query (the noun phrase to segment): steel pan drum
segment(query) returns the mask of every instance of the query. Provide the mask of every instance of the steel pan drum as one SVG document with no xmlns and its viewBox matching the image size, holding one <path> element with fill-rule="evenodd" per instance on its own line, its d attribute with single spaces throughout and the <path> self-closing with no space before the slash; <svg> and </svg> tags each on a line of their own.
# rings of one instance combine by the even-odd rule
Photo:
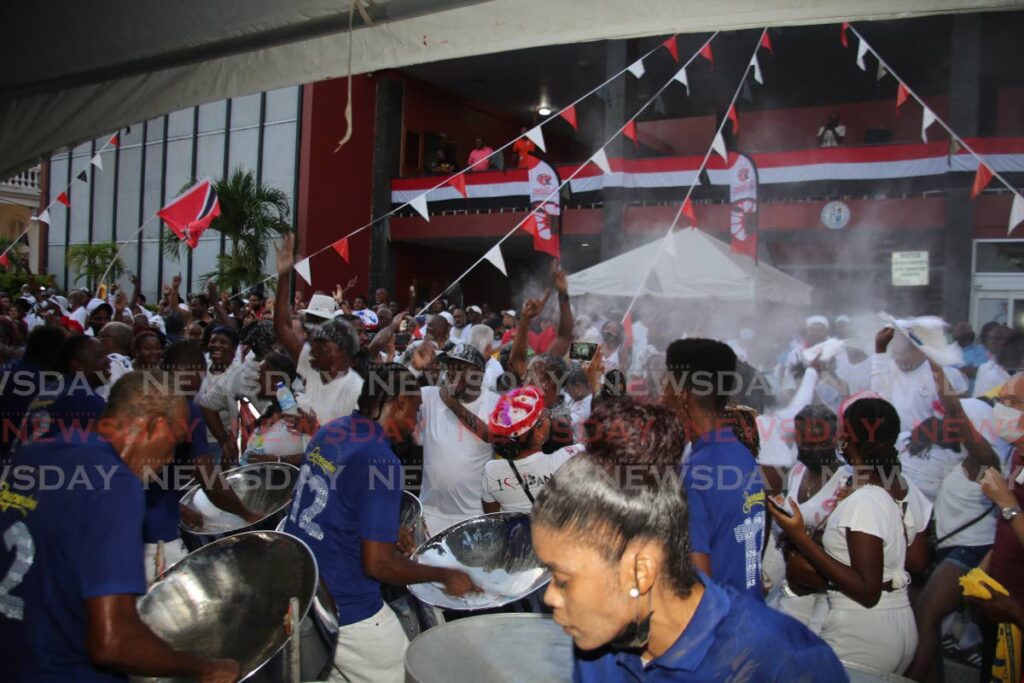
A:
<svg viewBox="0 0 1024 683">
<path fill-rule="evenodd" d="M 568 683 L 572 679 L 573 656 L 571 639 L 548 615 L 514 613 L 468 617 L 430 629 L 413 640 L 405 654 L 406 683 L 477 683 L 483 681 L 490 683 Z"/>
<path fill-rule="evenodd" d="M 298 478 L 298 468 L 286 463 L 257 463 L 236 468 L 225 473 L 224 477 L 246 507 L 263 515 L 258 522 L 250 524 L 237 515 L 221 510 L 212 504 L 200 486 L 196 485 L 183 496 L 181 502 L 199 511 L 203 516 L 204 524 L 202 530 L 193 530 L 181 523 L 180 528 L 182 540 L 190 551 L 194 550 L 213 541 L 246 531 L 261 530 L 273 530 L 289 510 L 292 493 Z"/>
<path fill-rule="evenodd" d="M 412 559 L 423 564 L 462 569 L 483 592 L 454 597 L 444 593 L 440 584 L 426 583 L 409 585 L 409 589 L 415 597 L 427 604 L 447 609 L 470 611 L 499 607 L 523 598 L 546 584 L 550 579 L 550 573 L 541 566 L 532 548 L 529 515 L 522 513 L 498 512 L 463 521 L 444 530 L 419 547 Z"/>
<path fill-rule="evenodd" d="M 413 494 L 403 489 L 402 494 L 400 516 L 400 526 L 404 528 L 408 527 L 412 530 L 413 538 L 417 548 L 427 540 L 425 522 L 421 501 Z"/>
<path fill-rule="evenodd" d="M 318 568 L 314 557 L 306 545 L 291 535 L 267 531 L 238 534 L 204 546 L 173 566 L 138 602 L 139 617 L 159 636 L 173 647 L 209 658 L 231 658 L 240 662 L 243 679 L 248 677 L 279 652 L 288 640 L 284 625 L 291 597 L 299 598 L 300 618 L 306 617 L 318 586 Z M 137 679 L 167 681 L 176 679 Z"/>
</svg>

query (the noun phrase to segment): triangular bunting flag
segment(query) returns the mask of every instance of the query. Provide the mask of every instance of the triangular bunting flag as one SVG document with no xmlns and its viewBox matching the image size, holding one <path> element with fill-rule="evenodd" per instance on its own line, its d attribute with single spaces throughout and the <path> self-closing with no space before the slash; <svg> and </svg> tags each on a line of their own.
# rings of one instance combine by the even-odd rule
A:
<svg viewBox="0 0 1024 683">
<path fill-rule="evenodd" d="M 675 62 L 678 63 L 679 59 L 677 43 L 676 36 L 673 35 L 664 42 L 663 44 L 667 49 Z"/>
<path fill-rule="evenodd" d="M 721 156 L 724 161 L 728 162 L 727 152 L 724 140 L 720 129 L 716 134 L 715 138 L 712 144 L 712 149 Z"/>
<path fill-rule="evenodd" d="M 749 102 L 753 102 L 753 95 L 748 81 L 745 78 L 741 85 L 740 98 L 744 101 Z"/>
<path fill-rule="evenodd" d="M 60 193 L 57 198 L 57 201 L 61 203 L 70 209 L 70 201 L 66 191 Z"/>
<path fill-rule="evenodd" d="M 568 106 L 558 114 L 571 125 L 576 130 L 578 130 L 577 120 L 575 108 L 574 106 Z"/>
<path fill-rule="evenodd" d="M 866 71 L 866 66 L 864 61 L 864 57 L 868 50 L 868 44 L 863 39 L 859 39 L 859 42 L 857 55 L 856 62 L 858 66 L 862 71 Z"/>
<path fill-rule="evenodd" d="M 409 203 L 426 221 L 430 221 L 427 198 L 426 195 L 428 193 L 424 193 L 412 199 Z"/>
<path fill-rule="evenodd" d="M 82 182 L 88 183 L 88 177 L 87 173 L 85 169 L 83 169 L 76 177 L 76 179 Z"/>
<path fill-rule="evenodd" d="M 484 258 L 494 265 L 501 273 L 507 277 L 507 271 L 501 250 L 500 249 L 500 245 L 494 245 L 484 256 Z"/>
<path fill-rule="evenodd" d="M 773 55 L 773 47 L 769 35 L 767 31 L 765 31 L 762 36 L 760 46 L 766 49 Z"/>
<path fill-rule="evenodd" d="M 455 189 L 465 198 L 468 198 L 468 192 L 466 186 L 466 181 L 463 173 L 457 175 L 452 177 L 448 180 L 447 184 Z"/>
<path fill-rule="evenodd" d="M 923 109 L 921 135 L 923 142 L 927 143 L 927 130 L 936 120 L 936 116 L 926 105 Z"/>
<path fill-rule="evenodd" d="M 686 70 L 685 65 L 673 76 L 673 80 L 677 81 L 686 87 L 687 95 L 691 94 L 690 93 Z"/>
<path fill-rule="evenodd" d="M 664 247 L 665 251 L 672 256 L 677 256 L 674 241 L 674 232 L 670 229 L 665 238 Z"/>
<path fill-rule="evenodd" d="M 905 85 L 901 81 L 898 86 L 897 96 L 896 101 L 896 105 L 897 111 L 907 99 L 909 95 L 909 91 Z"/>
<path fill-rule="evenodd" d="M 990 182 L 993 176 L 993 172 L 987 165 L 982 162 L 979 162 L 971 193 L 971 199 L 973 199 L 983 191 Z"/>
<path fill-rule="evenodd" d="M 7 269 L 10 265 L 10 262 L 8 256 L 6 252 L 0 254 L 0 265 Z"/>
<path fill-rule="evenodd" d="M 294 269 L 308 285 L 312 285 L 310 269 L 310 260 L 308 257 L 294 264 Z"/>
<path fill-rule="evenodd" d="M 628 67 L 627 69 L 632 75 L 638 79 L 644 75 L 645 71 L 642 59 L 639 59 Z"/>
<path fill-rule="evenodd" d="M 710 42 L 702 47 L 699 52 L 700 56 L 706 59 L 714 66 L 714 60 L 711 47 Z"/>
<path fill-rule="evenodd" d="M 39 222 L 49 224 L 50 222 L 50 217 L 48 209 L 44 209 L 39 215 L 32 218 Z"/>
<path fill-rule="evenodd" d="M 349 252 L 348 237 L 345 237 L 338 240 L 332 244 L 332 247 L 347 264 L 349 261 Z"/>
<path fill-rule="evenodd" d="M 538 125 L 528 130 L 525 135 L 530 140 L 543 152 L 546 152 L 544 137 L 540 126 Z"/>
<path fill-rule="evenodd" d="M 843 22 L 841 26 L 841 38 L 840 36 L 841 43 L 844 48 L 848 48 L 848 44 L 847 31 L 850 26 L 848 22 Z"/>
<path fill-rule="evenodd" d="M 877 70 L 876 81 L 879 81 L 887 75 L 887 71 L 883 63 L 879 61 Z"/>
<path fill-rule="evenodd" d="M 1015 192 L 1012 204 L 1008 226 L 1008 237 L 1012 232 L 1024 219 L 1024 198 Z"/>
<path fill-rule="evenodd" d="M 604 148 L 600 148 L 591 158 L 590 161 L 596 165 L 606 174 L 612 174 L 612 170 L 606 153 Z"/>
<path fill-rule="evenodd" d="M 761 71 L 757 57 L 756 52 L 751 61 L 751 65 L 753 69 L 754 78 L 756 82 L 763 85 L 763 80 Z"/>
<path fill-rule="evenodd" d="M 727 113 L 727 118 L 731 121 L 732 127 L 732 133 L 735 137 L 738 133 L 739 126 L 737 114 L 735 109 L 735 105 L 731 105 Z"/>
<path fill-rule="evenodd" d="M 638 140 L 636 126 L 635 121 L 629 120 L 625 125 L 623 129 L 623 135 L 633 141 L 635 145 L 638 145 Z"/>
<path fill-rule="evenodd" d="M 109 144 L 116 147 L 119 146 L 119 135 L 120 134 L 116 133 L 109 138 L 108 143 Z"/>
<path fill-rule="evenodd" d="M 90 161 L 90 164 L 98 169 L 98 170 L 103 171 L 103 168 L 101 156 L 98 152 L 92 158 Z"/>
<path fill-rule="evenodd" d="M 684 202 L 682 209 L 682 214 L 688 218 L 692 227 L 697 227 L 697 221 L 691 197 L 687 197 Z"/>
</svg>

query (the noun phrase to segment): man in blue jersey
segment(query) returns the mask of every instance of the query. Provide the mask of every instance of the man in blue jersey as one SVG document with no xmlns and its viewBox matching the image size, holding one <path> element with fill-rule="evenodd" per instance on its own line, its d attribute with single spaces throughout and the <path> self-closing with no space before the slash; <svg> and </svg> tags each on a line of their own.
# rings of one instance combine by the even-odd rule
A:
<svg viewBox="0 0 1024 683">
<path fill-rule="evenodd" d="M 52 442 L 28 445 L 19 451 L 16 464 L 4 471 L 0 483 L 0 533 L 5 541 L 0 547 L 0 653 L 4 681 L 127 681 L 127 675 L 192 677 L 210 683 L 237 681 L 239 668 L 237 662 L 205 660 L 170 648 L 139 619 L 135 599 L 146 590 L 142 559 L 143 479 L 169 460 L 177 443 L 184 439 L 187 405 L 163 384 L 141 373 L 128 373 L 116 384 L 97 429 L 75 439 L 57 435 Z"/>
<path fill-rule="evenodd" d="M 758 600 L 764 600 L 761 566 L 766 516 L 764 485 L 754 455 L 737 437 L 726 414 L 727 402 L 736 389 L 736 357 L 730 346 L 715 340 L 694 338 L 677 340 L 667 348 L 666 363 L 670 378 L 665 397 L 682 424 L 691 447 L 690 457 L 682 464 L 682 477 L 688 500 L 691 560 L 695 567 L 720 584 L 729 586 Z"/>
<path fill-rule="evenodd" d="M 285 530 L 306 542 L 313 552 L 338 608 L 340 629 L 331 681 L 386 683 L 404 681 L 404 654 L 408 641 L 394 612 L 383 602 L 379 583 L 402 585 L 425 582 L 440 582 L 451 595 L 460 595 L 475 589 L 468 576 L 458 570 L 415 564 L 397 546 L 403 476 L 401 464 L 392 449 L 392 443 L 406 440 L 415 428 L 421 399 L 416 378 L 402 365 L 390 364 L 370 367 L 355 412 L 322 425 L 308 445 Z"/>
<path fill-rule="evenodd" d="M 47 374 L 52 378 L 59 373 L 58 354 L 54 353 L 65 340 L 67 333 L 61 326 L 43 325 L 31 330 L 23 357 L 3 364 L 0 368 L 0 440 L 0 459 L 6 457 L 17 438 L 17 434 L 30 405 L 44 387 Z"/>
</svg>

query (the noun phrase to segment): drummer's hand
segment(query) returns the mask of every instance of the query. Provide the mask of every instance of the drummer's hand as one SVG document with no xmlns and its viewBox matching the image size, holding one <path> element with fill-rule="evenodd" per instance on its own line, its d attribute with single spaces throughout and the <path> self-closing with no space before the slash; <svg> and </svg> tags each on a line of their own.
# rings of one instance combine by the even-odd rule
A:
<svg viewBox="0 0 1024 683">
<path fill-rule="evenodd" d="M 180 516 L 183 524 L 188 528 L 195 531 L 200 531 L 203 527 L 203 517 L 201 513 L 190 506 L 179 503 Z"/>
<path fill-rule="evenodd" d="M 399 550 L 400 551 L 407 556 L 411 556 L 416 551 L 416 546 L 412 530 L 410 527 L 399 527 L 398 539 L 396 544 Z"/>
<path fill-rule="evenodd" d="M 202 683 L 234 683 L 240 679 L 240 664 L 234 660 L 228 659 L 218 659 L 216 660 L 210 660 L 205 669 L 198 679 Z"/>
<path fill-rule="evenodd" d="M 286 414 L 282 416 L 282 420 L 286 423 L 289 431 L 298 434 L 305 434 L 312 437 L 318 430 L 320 426 L 316 417 L 312 412 L 307 412 L 301 408 L 297 408 L 297 414 Z"/>
<path fill-rule="evenodd" d="M 467 593 L 474 592 L 481 592 L 481 589 L 473 583 L 468 574 L 459 570 L 449 569 L 446 573 L 444 581 L 444 592 L 454 597 L 459 597 Z"/>
</svg>

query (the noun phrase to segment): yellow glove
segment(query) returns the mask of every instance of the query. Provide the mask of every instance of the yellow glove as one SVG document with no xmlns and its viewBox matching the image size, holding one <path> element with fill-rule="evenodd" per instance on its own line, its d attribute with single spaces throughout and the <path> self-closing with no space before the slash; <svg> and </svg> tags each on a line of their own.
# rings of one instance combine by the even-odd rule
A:
<svg viewBox="0 0 1024 683">
<path fill-rule="evenodd" d="M 992 595 L 990 589 L 1002 594 L 1009 596 L 1009 592 L 1001 585 L 980 568 L 974 568 L 965 575 L 960 577 L 959 581 L 964 597 L 972 597 L 985 600 L 991 599 Z"/>
</svg>

